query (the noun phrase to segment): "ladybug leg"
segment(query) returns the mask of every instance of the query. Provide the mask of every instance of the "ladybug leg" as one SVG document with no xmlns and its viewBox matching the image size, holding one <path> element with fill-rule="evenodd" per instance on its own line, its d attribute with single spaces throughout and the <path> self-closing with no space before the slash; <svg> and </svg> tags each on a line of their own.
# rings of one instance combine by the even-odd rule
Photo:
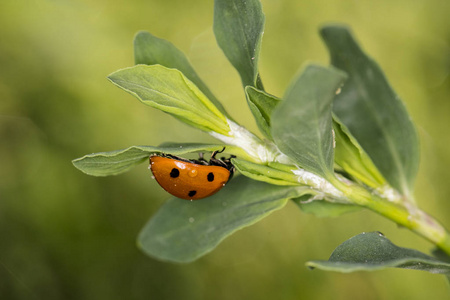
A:
<svg viewBox="0 0 450 300">
<path fill-rule="evenodd" d="M 204 165 L 208 165 L 208 161 L 204 158 L 204 153 L 202 152 L 197 153 L 199 154 L 199 159 L 194 161 L 196 162 L 195 163 L 201 164 Z"/>
<path fill-rule="evenodd" d="M 209 165 L 210 164 L 211 165 L 220 166 L 228 169 L 227 164 L 221 160 L 220 159 L 212 158 L 211 157 Z"/>
<path fill-rule="evenodd" d="M 210 163 L 212 165 L 223 166 L 221 167 L 226 167 L 226 163 L 225 163 L 221 160 L 220 159 L 216 159 L 215 157 L 218 153 L 222 153 L 225 149 L 225 147 L 223 147 L 223 149 L 219 151 L 219 150 L 214 151 L 211 156 L 209 164 Z"/>
</svg>

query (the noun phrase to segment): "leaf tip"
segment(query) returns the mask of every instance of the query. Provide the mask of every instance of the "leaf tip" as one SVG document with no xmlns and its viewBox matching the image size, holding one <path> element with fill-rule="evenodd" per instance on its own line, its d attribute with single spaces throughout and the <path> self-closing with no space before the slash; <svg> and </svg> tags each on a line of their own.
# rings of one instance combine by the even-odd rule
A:
<svg viewBox="0 0 450 300">
<path fill-rule="evenodd" d="M 152 34 L 147 31 L 143 30 L 139 30 L 138 33 L 137 31 L 134 37 L 134 43 L 136 43 L 136 39 L 137 40 L 145 36 L 152 36 Z"/>
<path fill-rule="evenodd" d="M 320 32 L 321 36 L 325 38 L 326 36 L 338 34 L 343 36 L 346 35 L 351 35 L 351 31 L 350 27 L 346 24 L 340 23 L 331 23 L 323 25 L 319 28 L 319 34 Z"/>
<path fill-rule="evenodd" d="M 74 167 L 83 173 L 89 175 L 96 176 L 96 174 L 88 171 L 87 169 L 83 167 L 83 160 L 84 160 L 86 156 L 78 158 L 72 160 L 71 162 Z"/>
<path fill-rule="evenodd" d="M 72 160 L 71 162 L 74 167 L 80 170 L 81 170 L 79 164 L 79 162 L 84 158 L 80 157 L 82 158 L 77 158 Z"/>
</svg>

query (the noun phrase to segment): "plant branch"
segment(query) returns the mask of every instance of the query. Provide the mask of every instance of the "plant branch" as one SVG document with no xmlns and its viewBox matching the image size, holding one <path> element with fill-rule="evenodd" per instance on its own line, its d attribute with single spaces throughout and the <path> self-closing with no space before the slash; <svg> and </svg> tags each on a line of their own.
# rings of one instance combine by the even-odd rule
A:
<svg viewBox="0 0 450 300">
<path fill-rule="evenodd" d="M 332 182 L 335 187 L 342 191 L 351 202 L 357 205 L 365 207 L 397 223 L 397 224 L 409 229 L 417 234 L 430 241 L 450 256 L 450 234 L 438 221 L 415 206 L 408 207 L 389 201 L 374 194 L 362 187 L 357 185 L 347 185 L 337 179 Z"/>
</svg>

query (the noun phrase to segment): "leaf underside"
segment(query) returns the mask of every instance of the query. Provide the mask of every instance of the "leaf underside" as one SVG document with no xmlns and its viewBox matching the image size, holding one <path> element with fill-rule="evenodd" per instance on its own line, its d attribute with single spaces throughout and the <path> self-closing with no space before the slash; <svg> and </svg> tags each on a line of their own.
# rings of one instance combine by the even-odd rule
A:
<svg viewBox="0 0 450 300">
<path fill-rule="evenodd" d="M 220 150 L 226 145 L 218 144 L 204 144 L 196 143 L 188 144 L 184 143 L 180 144 L 176 143 L 166 143 L 157 147 L 149 146 L 133 146 L 126 149 L 119 150 L 108 152 L 103 152 L 90 154 L 72 161 L 75 167 L 87 174 L 95 176 L 102 176 L 117 175 L 127 171 L 138 164 L 148 160 L 150 155 L 156 153 L 167 153 L 175 155 L 182 155 L 188 153 L 204 151 L 213 151 Z M 233 152 L 234 146 L 226 146 L 226 152 L 230 151 Z"/>
<path fill-rule="evenodd" d="M 135 36 L 134 43 L 135 64 L 153 65 L 158 64 L 170 68 L 174 68 L 179 70 L 205 94 L 223 114 L 227 115 L 226 111 L 207 86 L 200 78 L 183 52 L 174 46 L 173 44 L 166 40 L 156 37 L 149 32 L 141 31 Z"/>
<path fill-rule="evenodd" d="M 194 83 L 187 78 L 178 69 L 170 69 L 161 65 L 139 65 L 132 67 L 119 70 L 107 76 L 112 83 L 136 97 L 143 103 L 172 115 L 176 118 L 192 126 L 207 132 L 213 131 L 225 135 L 229 133 L 229 127 L 226 118 L 220 111 L 202 92 Z"/>
</svg>

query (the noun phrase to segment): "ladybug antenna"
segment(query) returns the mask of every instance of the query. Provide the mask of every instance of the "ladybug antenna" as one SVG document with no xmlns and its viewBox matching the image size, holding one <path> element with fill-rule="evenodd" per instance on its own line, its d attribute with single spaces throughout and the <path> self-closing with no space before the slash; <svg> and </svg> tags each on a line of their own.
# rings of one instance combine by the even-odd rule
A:
<svg viewBox="0 0 450 300">
<path fill-rule="evenodd" d="M 212 159 L 215 159 L 215 156 L 219 153 L 221 153 L 225 151 L 226 147 L 223 147 L 223 149 L 219 151 L 219 150 L 214 151 L 211 156 Z"/>
</svg>

